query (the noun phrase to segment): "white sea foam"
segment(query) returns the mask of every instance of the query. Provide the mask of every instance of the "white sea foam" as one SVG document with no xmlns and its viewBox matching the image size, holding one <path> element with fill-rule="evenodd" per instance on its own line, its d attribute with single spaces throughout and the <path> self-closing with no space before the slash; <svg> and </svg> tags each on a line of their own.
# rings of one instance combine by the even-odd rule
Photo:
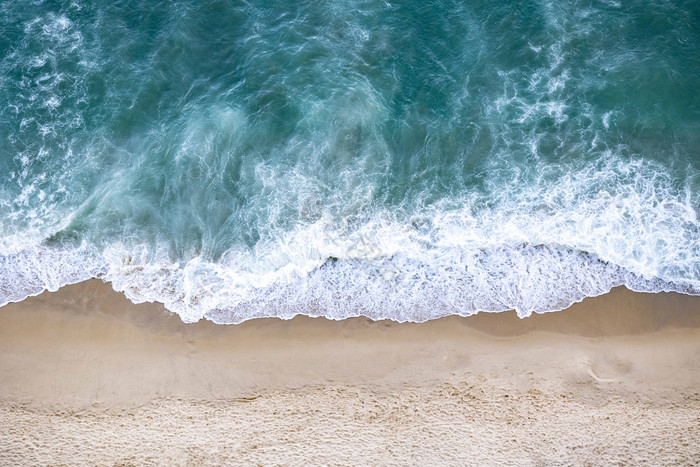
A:
<svg viewBox="0 0 700 467">
<path fill-rule="evenodd" d="M 451 314 L 468 315 L 481 311 L 495 312 L 513 309 L 521 316 L 559 310 L 586 297 L 600 295 L 619 285 L 645 292 L 673 291 L 700 295 L 700 227 L 691 196 L 674 194 L 660 167 L 640 162 L 618 167 L 607 165 L 593 167 L 561 178 L 558 183 L 547 187 L 532 185 L 498 195 L 492 192 L 493 208 L 478 209 L 466 199 L 458 210 L 436 206 L 403 219 L 392 213 L 381 213 L 351 230 L 326 214 L 278 237 L 260 242 L 254 249 L 231 249 L 215 263 L 197 256 L 184 262 L 173 261 L 166 251 L 113 245 L 101 252 L 85 244 L 73 249 L 37 246 L 0 257 L 3 272 L 0 276 L 1 303 L 21 300 L 27 296 L 93 277 L 102 278 L 135 302 L 158 301 L 189 323 L 205 317 L 218 323 L 235 323 L 253 318 L 273 316 L 287 318 L 300 314 L 340 319 L 357 315 L 400 321 L 423 321 Z M 660 169 L 654 176 L 646 171 Z"/>
</svg>

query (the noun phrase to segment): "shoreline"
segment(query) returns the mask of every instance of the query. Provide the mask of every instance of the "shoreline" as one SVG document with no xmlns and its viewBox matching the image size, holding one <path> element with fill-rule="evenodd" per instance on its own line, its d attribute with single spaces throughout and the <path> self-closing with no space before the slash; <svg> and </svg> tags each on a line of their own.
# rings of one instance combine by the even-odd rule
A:
<svg viewBox="0 0 700 467">
<path fill-rule="evenodd" d="M 441 463 L 510 462 L 522 465 L 640 461 L 689 464 L 700 461 L 700 298 L 672 293 L 642 294 L 619 288 L 561 311 L 519 319 L 514 312 L 443 318 L 419 324 L 351 318 L 340 322 L 300 316 L 287 321 L 267 318 L 226 326 L 204 321 L 189 325 L 157 304 L 134 305 L 108 285 L 94 279 L 0 308 L 0 393 L 0 456 L 14 463 L 147 463 L 215 464 L 223 462 L 389 463 L 410 460 Z M 79 439 L 91 445 L 89 451 L 72 445 Z"/>
</svg>

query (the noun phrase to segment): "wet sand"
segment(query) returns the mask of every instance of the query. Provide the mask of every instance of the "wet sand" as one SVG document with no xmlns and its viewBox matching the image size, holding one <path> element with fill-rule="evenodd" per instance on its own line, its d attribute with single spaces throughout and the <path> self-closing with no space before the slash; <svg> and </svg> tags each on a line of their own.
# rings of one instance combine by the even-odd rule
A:
<svg viewBox="0 0 700 467">
<path fill-rule="evenodd" d="M 236 326 L 219 326 L 205 321 L 188 326 L 156 304 L 134 305 L 100 281 L 91 281 L 0 308 L 0 464 L 151 464 L 214 465 L 223 463 L 268 464 L 488 464 L 543 465 L 641 463 L 694 465 L 700 463 L 700 298 L 673 294 L 640 294 L 618 289 L 565 310 L 521 320 L 514 313 L 482 314 L 467 318 L 449 317 L 421 324 L 401 324 L 356 318 L 337 322 L 310 318 L 252 320 Z"/>
</svg>

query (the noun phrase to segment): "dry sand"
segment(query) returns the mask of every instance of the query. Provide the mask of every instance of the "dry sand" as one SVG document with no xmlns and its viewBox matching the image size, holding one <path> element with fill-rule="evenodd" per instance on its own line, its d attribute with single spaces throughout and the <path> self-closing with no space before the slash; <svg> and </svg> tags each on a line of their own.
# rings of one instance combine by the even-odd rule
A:
<svg viewBox="0 0 700 467">
<path fill-rule="evenodd" d="M 700 298 L 673 294 L 639 294 L 620 289 L 560 312 L 520 320 L 512 313 L 446 318 L 422 324 L 399 324 L 358 318 L 338 322 L 300 317 L 290 320 L 254 320 L 235 326 L 218 326 L 208 322 L 186 325 L 157 305 L 134 305 L 99 281 L 91 281 L 0 308 L 0 464 L 181 465 L 255 464 L 590 465 L 619 464 L 700 465 Z"/>
</svg>

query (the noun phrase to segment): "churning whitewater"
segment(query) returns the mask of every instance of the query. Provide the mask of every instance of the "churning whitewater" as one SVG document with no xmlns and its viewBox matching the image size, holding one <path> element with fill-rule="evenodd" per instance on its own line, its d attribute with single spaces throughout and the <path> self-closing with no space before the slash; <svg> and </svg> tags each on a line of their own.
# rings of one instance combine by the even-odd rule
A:
<svg viewBox="0 0 700 467">
<path fill-rule="evenodd" d="M 516 309 L 520 316 L 558 310 L 621 285 L 637 291 L 700 294 L 700 9 L 696 1 L 601 1 L 523 2 L 385 1 L 241 2 L 0 1 L 0 305 L 92 278 L 100 278 L 135 302 L 158 301 L 189 323 L 205 318 L 218 323 L 236 323 L 256 317 L 324 316 L 335 320 L 355 316 L 406 321 Z"/>
</svg>

